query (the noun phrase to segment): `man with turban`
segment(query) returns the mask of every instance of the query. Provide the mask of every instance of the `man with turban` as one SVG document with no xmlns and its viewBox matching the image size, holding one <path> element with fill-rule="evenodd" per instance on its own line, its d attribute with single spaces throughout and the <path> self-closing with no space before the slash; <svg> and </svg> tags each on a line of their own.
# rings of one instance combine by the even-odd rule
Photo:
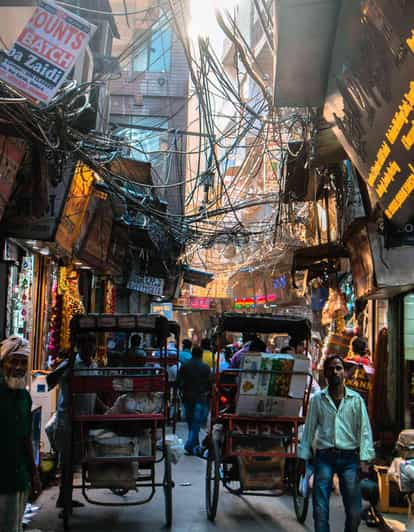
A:
<svg viewBox="0 0 414 532">
<path fill-rule="evenodd" d="M 4 341 L 0 345 L 0 365 L 1 369 L 0 384 L 0 426 L 2 430 L 2 435 L 0 439 L 0 454 L 2 462 L 0 481 L 0 532 L 22 532 L 22 520 L 29 492 L 30 486 L 34 495 L 40 492 L 40 483 L 34 459 L 31 437 L 31 411 L 32 401 L 30 395 L 26 389 L 26 379 L 28 368 L 29 350 L 24 340 L 15 337 Z"/>
</svg>

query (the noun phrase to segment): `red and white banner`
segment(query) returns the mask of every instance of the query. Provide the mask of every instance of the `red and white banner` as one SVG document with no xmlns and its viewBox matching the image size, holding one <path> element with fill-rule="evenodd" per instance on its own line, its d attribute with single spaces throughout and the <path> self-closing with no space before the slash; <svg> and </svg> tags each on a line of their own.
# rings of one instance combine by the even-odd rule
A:
<svg viewBox="0 0 414 532">
<path fill-rule="evenodd" d="M 0 63 L 0 79 L 28 97 L 32 100 L 47 103 L 52 99 L 75 64 L 78 58 L 87 45 L 97 27 L 67 10 L 57 6 L 54 2 L 46 0 L 40 0 L 39 5 L 17 39 L 13 46 Z"/>
</svg>

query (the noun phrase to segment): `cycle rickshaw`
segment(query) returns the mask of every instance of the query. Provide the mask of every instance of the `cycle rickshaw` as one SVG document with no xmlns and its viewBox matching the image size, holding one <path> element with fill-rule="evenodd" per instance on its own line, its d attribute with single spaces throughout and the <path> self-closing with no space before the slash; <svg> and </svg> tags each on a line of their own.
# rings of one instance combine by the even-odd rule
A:
<svg viewBox="0 0 414 532">
<path fill-rule="evenodd" d="M 219 348 L 214 370 L 208 452 L 206 470 L 205 492 L 207 517 L 211 522 L 215 519 L 219 502 L 220 484 L 233 495 L 272 496 L 282 495 L 289 489 L 292 494 L 297 521 L 303 523 L 307 516 L 309 496 L 302 496 L 299 486 L 300 477 L 297 457 L 297 448 L 299 440 L 299 429 L 304 423 L 312 385 L 312 376 L 309 370 L 302 365 L 302 370 L 295 371 L 295 366 L 287 371 L 283 370 L 239 369 L 229 369 L 219 372 Z M 270 333 L 288 334 L 297 341 L 306 341 L 310 338 L 311 326 L 307 319 L 282 316 L 227 313 L 221 316 L 217 328 L 217 338 L 223 337 L 225 332 L 253 333 L 272 334 Z M 238 412 L 239 390 L 244 375 L 255 377 L 299 379 L 303 385 L 303 395 L 290 403 L 289 397 L 269 398 L 278 411 L 276 416 L 272 410 L 266 411 L 266 398 L 258 412 L 248 414 Z M 282 462 L 284 467 L 278 469 L 282 477 L 280 483 L 272 476 Z M 256 467 L 256 474 L 249 473 L 249 466 L 251 471 Z"/>
<path fill-rule="evenodd" d="M 149 333 L 157 338 L 160 357 L 140 367 L 103 367 L 92 369 L 74 369 L 74 353 L 71 357 L 70 394 L 70 430 L 63 454 L 63 517 L 65 530 L 69 528 L 69 521 L 72 509 L 72 490 L 80 488 L 85 499 L 92 504 L 106 506 L 124 506 L 141 505 L 151 501 L 157 488 L 163 488 L 165 500 L 165 519 L 168 527 L 172 522 L 172 493 L 174 485 L 172 477 L 171 459 L 166 440 L 166 427 L 168 419 L 169 389 L 167 370 L 167 348 L 166 343 L 169 332 L 168 319 L 158 315 L 100 314 L 90 314 L 74 317 L 71 323 L 72 345 L 76 345 L 77 337 L 86 333 Z M 78 415 L 74 403 L 84 394 L 106 394 L 114 398 L 113 407 L 106 414 Z M 142 493 L 141 488 L 147 488 L 149 493 L 144 497 L 126 501 L 118 497 L 104 500 L 91 495 L 91 490 L 108 489 L 115 494 L 139 489 Z M 115 408 L 119 398 L 120 404 L 133 401 L 141 406 L 134 411 Z M 75 463 L 80 464 L 82 471 L 80 484 L 74 486 L 73 473 Z M 156 464 L 164 463 L 163 480 L 156 480 Z"/>
</svg>

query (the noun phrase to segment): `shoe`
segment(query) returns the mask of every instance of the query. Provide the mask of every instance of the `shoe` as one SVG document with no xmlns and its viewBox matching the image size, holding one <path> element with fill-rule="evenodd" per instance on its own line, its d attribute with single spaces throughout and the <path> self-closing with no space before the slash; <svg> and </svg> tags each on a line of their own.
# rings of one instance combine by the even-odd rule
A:
<svg viewBox="0 0 414 532">
<path fill-rule="evenodd" d="M 72 508 L 80 508 L 85 506 L 84 503 L 81 502 L 76 500 L 72 500 Z M 62 500 L 58 498 L 56 502 L 56 507 L 59 508 L 63 508 L 63 502 Z"/>
</svg>

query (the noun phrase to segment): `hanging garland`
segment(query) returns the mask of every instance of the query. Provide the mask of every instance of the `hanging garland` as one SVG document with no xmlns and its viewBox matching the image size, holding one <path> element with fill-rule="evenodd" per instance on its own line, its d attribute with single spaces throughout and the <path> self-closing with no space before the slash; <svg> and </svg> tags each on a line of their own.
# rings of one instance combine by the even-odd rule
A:
<svg viewBox="0 0 414 532">
<path fill-rule="evenodd" d="M 79 277 L 78 272 L 74 269 L 70 267 L 61 267 L 59 272 L 58 293 L 63 296 L 62 315 L 62 324 L 60 338 L 60 345 L 61 349 L 70 349 L 70 324 L 73 317 L 79 314 L 84 314 L 85 310 L 80 296 L 78 283 Z"/>
</svg>

